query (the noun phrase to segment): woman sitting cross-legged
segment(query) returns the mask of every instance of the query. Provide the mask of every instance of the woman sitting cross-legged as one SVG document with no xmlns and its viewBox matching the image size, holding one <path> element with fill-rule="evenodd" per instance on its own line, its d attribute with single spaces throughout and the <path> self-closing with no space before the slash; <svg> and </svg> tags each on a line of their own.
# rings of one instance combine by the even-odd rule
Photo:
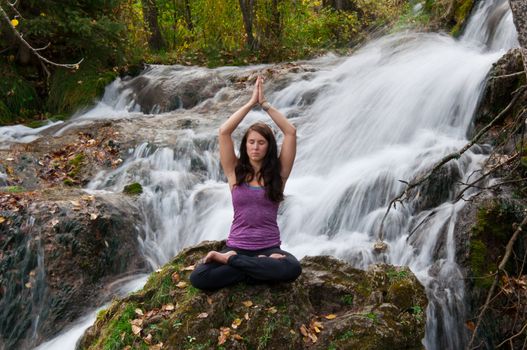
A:
<svg viewBox="0 0 527 350">
<path fill-rule="evenodd" d="M 296 130 L 282 114 L 265 101 L 263 91 L 263 79 L 258 76 L 250 101 L 233 114 L 219 129 L 220 160 L 231 190 L 234 213 L 234 217 L 226 246 L 222 251 L 210 251 L 203 260 L 203 264 L 197 266 L 190 276 L 191 285 L 204 290 L 214 290 L 243 281 L 247 283 L 278 282 L 292 282 L 302 273 L 300 263 L 293 255 L 280 249 L 280 233 L 277 223 L 277 214 L 280 202 L 284 199 L 283 190 L 293 165 L 296 153 Z M 242 140 L 240 147 L 240 159 L 236 157 L 231 135 L 253 106 L 259 103 L 285 135 L 279 157 L 275 137 L 270 127 L 263 123 L 256 123 L 249 127 Z"/>
</svg>

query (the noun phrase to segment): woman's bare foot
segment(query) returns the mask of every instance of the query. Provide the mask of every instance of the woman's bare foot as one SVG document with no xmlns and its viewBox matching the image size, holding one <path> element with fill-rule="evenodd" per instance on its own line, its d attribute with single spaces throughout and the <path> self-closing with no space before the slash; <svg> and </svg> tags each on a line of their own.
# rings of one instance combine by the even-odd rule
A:
<svg viewBox="0 0 527 350">
<path fill-rule="evenodd" d="M 281 259 L 286 257 L 287 256 L 282 254 L 276 253 L 274 253 L 269 256 L 263 255 L 258 255 L 258 257 L 267 257 L 277 259 Z"/>
<path fill-rule="evenodd" d="M 203 261 L 206 263 L 213 262 L 217 262 L 222 264 L 226 264 L 230 256 L 238 254 L 234 251 L 229 251 L 225 253 L 221 253 L 216 251 L 210 251 L 206 256 Z"/>
</svg>

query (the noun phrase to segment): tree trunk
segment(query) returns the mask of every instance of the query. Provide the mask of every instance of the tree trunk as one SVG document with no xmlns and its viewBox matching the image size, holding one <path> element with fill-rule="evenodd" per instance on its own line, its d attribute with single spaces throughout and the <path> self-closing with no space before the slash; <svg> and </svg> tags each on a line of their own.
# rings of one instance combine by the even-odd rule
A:
<svg viewBox="0 0 527 350">
<path fill-rule="evenodd" d="M 154 0 L 141 0 L 143 12 L 143 16 L 145 24 L 150 35 L 148 41 L 149 47 L 153 50 L 159 50 L 164 48 L 165 44 L 159 27 L 158 20 L 158 11 L 157 6 Z"/>
<path fill-rule="evenodd" d="M 527 48 L 527 1 L 523 0 L 509 0 L 510 6 L 512 10 L 513 16 L 513 20 L 518 33 L 518 39 L 521 47 Z"/>
<path fill-rule="evenodd" d="M 187 27 L 189 30 L 193 30 L 193 24 L 191 14 L 191 9 L 189 0 L 184 0 L 185 5 L 185 18 L 187 26 Z"/>
<path fill-rule="evenodd" d="M 271 35 L 273 39 L 279 41 L 281 36 L 281 16 L 279 11 L 278 6 L 280 0 L 272 0 L 271 17 L 270 29 Z"/>
<path fill-rule="evenodd" d="M 253 28 L 253 23 L 255 16 L 255 8 L 256 10 L 255 4 L 256 0 L 239 0 L 239 2 L 242 14 L 244 26 L 246 33 L 246 43 L 249 49 L 252 50 L 256 49 L 257 44 L 252 32 Z"/>
</svg>

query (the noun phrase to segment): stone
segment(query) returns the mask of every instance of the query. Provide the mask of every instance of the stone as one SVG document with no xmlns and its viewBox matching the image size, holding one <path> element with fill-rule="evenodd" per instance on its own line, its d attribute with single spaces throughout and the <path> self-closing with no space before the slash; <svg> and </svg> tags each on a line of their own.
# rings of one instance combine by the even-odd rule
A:
<svg viewBox="0 0 527 350">
<path fill-rule="evenodd" d="M 78 345 L 78 349 L 93 349 L 139 347 L 147 338 L 154 344 L 163 343 L 163 347 L 174 348 L 216 349 L 220 346 L 229 349 L 389 349 L 397 348 L 421 349 L 425 330 L 427 300 L 424 288 L 408 268 L 380 264 L 372 266 L 366 271 L 356 269 L 344 261 L 328 256 L 305 257 L 301 261 L 303 273 L 294 283 L 250 285 L 239 284 L 213 292 L 203 292 L 189 285 L 185 288 L 178 288 L 171 278 L 174 273 L 178 273 L 182 281 L 187 281 L 191 271 L 185 268 L 194 264 L 209 251 L 221 249 L 225 242 L 211 241 L 186 249 L 175 257 L 158 272 L 152 274 L 143 289 L 120 300 L 115 300 L 108 309 L 100 313 L 94 325 L 88 329 Z M 136 336 L 128 325 L 135 316 L 133 310 L 140 307 L 144 312 L 144 322 L 151 324 L 150 319 L 156 319 L 156 327 L 145 328 Z M 174 309 L 162 307 L 167 304 L 175 305 Z"/>
</svg>

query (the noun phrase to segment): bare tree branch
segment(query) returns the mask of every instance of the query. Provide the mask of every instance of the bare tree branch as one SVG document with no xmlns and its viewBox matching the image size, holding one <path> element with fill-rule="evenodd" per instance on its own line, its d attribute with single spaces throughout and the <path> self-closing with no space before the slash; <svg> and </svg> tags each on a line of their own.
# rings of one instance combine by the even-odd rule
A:
<svg viewBox="0 0 527 350">
<path fill-rule="evenodd" d="M 509 104 L 488 124 L 477 133 L 472 139 L 472 140 L 459 150 L 448 154 L 435 164 L 429 172 L 413 181 L 407 183 L 407 187 L 394 198 L 391 200 L 383 217 L 381 223 L 378 233 L 379 240 L 374 245 L 374 251 L 384 251 L 388 247 L 384 241 L 384 223 L 391 209 L 397 202 L 401 203 L 408 195 L 410 190 L 420 185 L 430 178 L 433 173 L 441 167 L 453 159 L 459 159 L 463 153 L 464 153 L 480 140 L 479 139 L 514 106 L 519 98 L 526 89 L 527 85 L 523 85 L 513 92 L 513 97 Z"/>
<path fill-rule="evenodd" d="M 45 67 L 44 63 L 46 63 L 53 66 L 62 67 L 70 69 L 76 69 L 80 66 L 78 65 L 84 60 L 82 59 L 78 62 L 74 64 L 63 64 L 57 63 L 46 58 L 42 56 L 39 52 L 42 48 L 36 49 L 24 39 L 21 33 L 14 27 L 9 18 L 9 17 L 1 5 L 0 6 L 0 13 L 5 21 L 6 21 L 13 31 L 18 40 L 31 51 L 34 53 L 41 62 L 48 77 L 50 74 L 49 70 Z"/>
</svg>

